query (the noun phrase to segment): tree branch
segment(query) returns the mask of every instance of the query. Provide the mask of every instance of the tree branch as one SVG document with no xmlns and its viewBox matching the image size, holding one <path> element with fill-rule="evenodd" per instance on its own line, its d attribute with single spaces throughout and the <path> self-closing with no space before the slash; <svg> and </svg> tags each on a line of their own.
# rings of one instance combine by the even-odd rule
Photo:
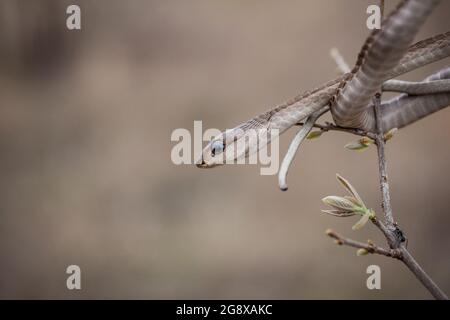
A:
<svg viewBox="0 0 450 320">
<path fill-rule="evenodd" d="M 385 152 L 385 147 L 386 139 L 384 129 L 382 126 L 381 101 L 381 92 L 383 88 L 386 90 L 408 90 L 412 93 L 428 93 L 434 90 L 448 91 L 448 82 L 437 82 L 433 84 L 425 83 L 410 83 L 398 81 L 384 82 L 384 87 L 380 88 L 380 92 L 376 93 L 373 99 L 373 103 L 375 120 L 375 133 L 368 132 L 360 129 L 347 128 L 327 122 L 323 125 L 315 124 L 316 119 L 308 118 L 307 122 L 296 124 L 304 126 L 298 135 L 302 139 L 297 143 L 292 143 L 290 151 L 284 160 L 287 164 L 283 173 L 284 180 L 280 179 L 280 187 L 284 181 L 284 186 L 288 168 L 298 147 L 312 128 L 316 128 L 323 132 L 334 131 L 339 131 L 370 138 L 375 141 L 377 149 L 379 176 L 382 198 L 383 222 L 376 217 L 371 219 L 374 225 L 382 232 L 386 239 L 390 249 L 376 246 L 369 240 L 367 244 L 343 237 L 330 229 L 325 232 L 329 237 L 333 238 L 338 245 L 344 245 L 359 249 L 357 253 L 366 254 L 377 254 L 396 259 L 402 261 L 415 276 L 436 299 L 447 300 L 448 298 L 445 293 L 441 290 L 421 267 L 406 248 L 405 244 L 406 240 L 402 231 L 395 222 L 392 210 Z M 347 73 L 350 69 L 345 60 L 336 48 L 333 48 L 330 53 L 341 73 Z M 384 0 L 380 0 L 380 8 L 384 16 Z"/>
<path fill-rule="evenodd" d="M 449 300 L 446 295 L 435 283 L 421 267 L 405 247 L 404 240 L 402 233 L 394 221 L 390 198 L 389 186 L 385 153 L 385 141 L 383 131 L 381 124 L 381 116 L 380 101 L 381 95 L 377 94 L 374 98 L 374 108 L 376 120 L 377 132 L 376 139 L 375 139 L 377 148 L 380 180 L 380 185 L 382 196 L 382 209 L 383 209 L 386 227 L 381 222 L 375 223 L 385 235 L 389 244 L 391 249 L 400 251 L 400 259 L 410 270 L 416 277 L 428 290 L 432 294 L 434 298 L 441 300 Z"/>
<path fill-rule="evenodd" d="M 374 109 L 376 121 L 376 125 L 377 133 L 375 137 L 375 142 L 377 147 L 378 159 L 380 178 L 380 186 L 382 194 L 382 206 L 386 223 L 388 228 L 394 230 L 394 221 L 392 213 L 387 172 L 387 168 L 385 156 L 385 144 L 384 135 L 381 118 L 382 119 L 380 106 L 381 102 L 381 94 L 377 93 L 374 98 Z"/>
<path fill-rule="evenodd" d="M 340 73 L 344 74 L 352 71 L 350 67 L 341 54 L 337 48 L 333 47 L 330 51 L 330 56 L 332 57 L 336 64 L 340 72 Z"/>
<path fill-rule="evenodd" d="M 368 137 L 372 139 L 373 140 L 375 140 L 375 134 L 359 129 L 353 128 L 349 128 L 341 127 L 329 122 L 325 122 L 325 124 L 324 125 L 320 124 L 314 124 L 313 127 L 319 129 L 323 132 L 336 131 L 344 132 L 355 135 L 364 137 Z M 299 126 L 303 126 L 305 123 L 303 122 L 301 122 L 295 125 Z"/>
<path fill-rule="evenodd" d="M 326 233 L 329 237 L 333 238 L 338 245 L 344 245 L 360 249 L 357 253 L 368 254 L 377 254 L 397 259 L 403 262 L 408 268 L 432 295 L 435 299 L 442 300 L 449 300 L 446 295 L 422 268 L 406 248 L 405 244 L 406 240 L 402 231 L 395 222 L 392 211 L 385 153 L 385 146 L 386 140 L 383 129 L 381 120 L 382 118 L 380 105 L 381 103 L 381 94 L 377 93 L 373 99 L 374 111 L 376 123 L 376 134 L 370 138 L 374 140 L 377 147 L 380 186 L 382 197 L 382 205 L 384 220 L 383 222 L 376 218 L 371 219 L 372 223 L 384 234 L 390 249 L 376 246 L 370 241 L 364 243 L 343 237 L 332 230 L 327 230 Z M 347 132 L 359 135 L 368 136 L 368 133 L 340 127 L 328 123 L 324 126 L 314 125 L 324 131 L 334 130 Z"/>
<path fill-rule="evenodd" d="M 442 300 L 448 300 L 447 296 L 436 284 L 429 276 L 421 267 L 414 258 L 403 245 L 400 249 L 402 256 L 401 260 L 409 269 L 416 277 L 428 290 L 432 294 L 435 299 Z"/>
<path fill-rule="evenodd" d="M 383 247 L 375 246 L 370 240 L 366 243 L 360 242 L 341 236 L 329 228 L 326 233 L 329 237 L 335 239 L 336 244 L 348 246 L 360 249 L 363 249 L 367 251 L 367 253 L 374 254 L 384 255 L 384 256 L 393 258 L 397 259 L 401 259 L 402 255 L 400 251 L 398 250 L 382 248 Z"/>
</svg>

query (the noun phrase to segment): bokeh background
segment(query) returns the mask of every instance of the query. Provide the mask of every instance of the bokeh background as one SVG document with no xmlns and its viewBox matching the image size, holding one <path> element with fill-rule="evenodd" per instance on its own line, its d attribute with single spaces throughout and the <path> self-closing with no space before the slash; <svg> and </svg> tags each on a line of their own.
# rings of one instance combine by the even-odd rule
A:
<svg viewBox="0 0 450 320">
<path fill-rule="evenodd" d="M 368 204 L 379 212 L 380 197 L 375 149 L 351 153 L 342 146 L 355 138 L 344 133 L 331 133 L 303 145 L 289 176 L 290 191 L 283 193 L 278 190 L 276 176 L 260 176 L 258 166 L 229 166 L 207 171 L 189 165 L 175 166 L 171 160 L 171 132 L 178 127 L 193 130 L 193 120 L 203 120 L 204 128 L 230 128 L 273 106 L 335 77 L 337 69 L 328 52 L 335 45 L 352 64 L 369 31 L 365 28 L 367 1 L 351 0 L 253 1 L 147 1 L 141 0 L 121 1 L 1 0 L 0 5 L 0 195 L 0 298 L 127 298 L 150 299 L 184 298 L 345 299 L 430 299 L 430 295 L 401 263 L 378 256 L 358 257 L 352 248 L 335 246 L 323 233 L 328 227 L 363 242 L 369 238 L 382 245 L 385 241 L 371 225 L 358 232 L 350 230 L 356 218 L 341 220 L 320 214 L 322 197 L 332 194 L 341 195 L 345 192 L 334 179 L 337 172 L 348 178 L 358 189 Z M 450 110 L 445 109 L 401 131 L 387 147 L 394 215 L 409 238 L 409 248 L 424 268 L 445 291 L 450 294 L 449 169 Z M 450 2 L 444 0 L 420 32 L 417 40 L 450 30 Z M 82 12 L 82 31 L 67 31 L 65 10 L 69 4 L 80 4 Z M 82 291 L 66 290 L 66 266 L 78 264 L 82 271 Z M 366 287 L 366 268 L 375 263 L 382 269 L 382 290 L 369 291 Z M 449 59 L 409 74 L 403 79 L 418 80 L 449 63 Z M 281 150 L 284 154 L 293 131 L 281 137 Z M 389 0 L 387 12 L 398 2 Z"/>
</svg>

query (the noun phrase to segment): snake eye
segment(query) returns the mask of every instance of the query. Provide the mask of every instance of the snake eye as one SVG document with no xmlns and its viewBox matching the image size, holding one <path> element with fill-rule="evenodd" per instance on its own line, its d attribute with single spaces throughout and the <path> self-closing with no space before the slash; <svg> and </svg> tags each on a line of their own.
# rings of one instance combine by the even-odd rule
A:
<svg viewBox="0 0 450 320">
<path fill-rule="evenodd" d="M 213 141 L 211 147 L 211 153 L 213 157 L 223 152 L 225 147 L 223 142 L 221 141 Z"/>
</svg>

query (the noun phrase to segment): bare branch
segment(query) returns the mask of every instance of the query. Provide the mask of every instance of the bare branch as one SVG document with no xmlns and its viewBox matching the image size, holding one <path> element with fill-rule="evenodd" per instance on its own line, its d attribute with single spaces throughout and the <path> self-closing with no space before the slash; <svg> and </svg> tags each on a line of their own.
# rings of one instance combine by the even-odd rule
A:
<svg viewBox="0 0 450 320">
<path fill-rule="evenodd" d="M 353 247 L 359 249 L 358 253 L 367 254 L 378 254 L 397 259 L 403 262 L 408 268 L 432 295 L 435 298 L 441 300 L 449 300 L 446 295 L 422 268 L 406 248 L 403 233 L 394 220 L 391 205 L 385 153 L 385 138 L 381 120 L 382 118 L 380 104 L 381 94 L 377 93 L 373 99 L 376 124 L 376 129 L 375 142 L 377 147 L 380 181 L 380 187 L 382 195 L 382 207 L 384 215 L 384 223 L 376 218 L 370 220 L 375 224 L 384 235 L 389 245 L 389 249 L 377 246 L 375 246 L 370 240 L 367 244 L 343 237 L 332 230 L 327 230 L 326 233 L 329 237 L 333 238 L 337 244 Z"/>
<path fill-rule="evenodd" d="M 325 122 L 325 124 L 324 125 L 320 124 L 314 124 L 314 126 L 312 127 L 319 129 L 323 132 L 336 131 L 344 132 L 355 135 L 364 137 L 368 137 L 374 140 L 375 140 L 375 134 L 359 129 L 353 128 L 349 128 L 341 127 L 329 122 Z M 299 126 L 303 126 L 304 124 L 305 123 L 301 122 L 295 125 Z"/>
<path fill-rule="evenodd" d="M 379 4 L 381 12 L 381 17 L 383 20 L 384 16 L 385 6 L 385 2 L 384 0 L 380 0 L 380 4 Z"/>
<path fill-rule="evenodd" d="M 347 63 L 337 48 L 333 47 L 330 51 L 330 56 L 332 57 L 336 64 L 340 72 L 343 74 L 350 72 L 351 70 L 350 66 Z"/>
<path fill-rule="evenodd" d="M 372 219 L 373 224 L 382 232 L 386 239 L 388 243 L 391 247 L 395 247 L 393 244 L 394 244 L 399 241 L 397 239 L 397 238 L 394 234 L 383 222 L 378 219 L 374 219 L 373 221 Z"/>
<path fill-rule="evenodd" d="M 370 240 L 366 243 L 356 241 L 342 236 L 330 229 L 329 228 L 326 232 L 327 235 L 335 240 L 336 244 L 348 246 L 353 247 L 359 249 L 363 249 L 368 252 L 366 253 L 383 255 L 389 257 L 397 259 L 401 259 L 402 256 L 400 251 L 398 250 L 382 248 L 383 247 L 375 246 Z"/>
<path fill-rule="evenodd" d="M 387 173 L 385 153 L 385 142 L 381 123 L 380 93 L 374 96 L 374 109 L 376 121 L 376 126 L 377 130 L 376 141 L 378 156 L 380 180 L 380 184 L 382 195 L 382 206 L 384 214 L 386 227 L 380 222 L 377 224 L 385 235 L 391 248 L 400 250 L 401 254 L 401 260 L 436 299 L 443 300 L 448 300 L 448 298 L 444 292 L 439 288 L 408 251 L 403 242 L 404 239 L 399 239 L 397 230 L 400 230 L 394 221 L 390 199 L 389 185 Z"/>
<path fill-rule="evenodd" d="M 387 172 L 387 168 L 385 156 L 385 152 L 384 148 L 385 146 L 384 135 L 381 118 L 382 118 L 380 106 L 381 100 L 381 94 L 376 94 L 374 98 L 374 110 L 376 121 L 376 126 L 377 132 L 375 140 L 377 146 L 379 170 L 380 176 L 380 184 L 382 195 L 382 206 L 384 213 L 385 221 L 387 225 L 388 229 L 395 229 L 394 225 L 394 221 L 392 213 Z"/>
<path fill-rule="evenodd" d="M 401 260 L 410 270 L 416 277 L 428 290 L 432 294 L 435 299 L 442 300 L 448 300 L 447 296 L 436 284 L 429 276 L 421 267 L 414 258 L 405 247 L 401 247 L 400 249 L 402 256 Z"/>
</svg>

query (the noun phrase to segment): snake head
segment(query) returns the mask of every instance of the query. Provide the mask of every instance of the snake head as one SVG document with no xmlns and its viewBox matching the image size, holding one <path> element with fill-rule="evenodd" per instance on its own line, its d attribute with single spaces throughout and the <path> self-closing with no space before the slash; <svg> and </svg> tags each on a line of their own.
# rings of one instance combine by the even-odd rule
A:
<svg viewBox="0 0 450 320">
<path fill-rule="evenodd" d="M 241 130 L 236 129 L 232 129 L 223 132 L 217 136 L 212 139 L 205 147 L 202 151 L 201 157 L 196 163 L 197 167 L 202 168 L 213 168 L 217 166 L 223 165 L 227 163 L 231 163 L 239 157 L 235 149 L 236 144 L 245 133 Z"/>
<path fill-rule="evenodd" d="M 225 131 L 212 139 L 203 150 L 200 158 L 196 162 L 197 167 L 202 168 L 213 168 L 224 164 L 245 163 L 245 158 L 254 153 L 260 148 L 268 144 L 267 129 L 259 130 L 245 130 L 238 126 L 237 128 Z"/>
</svg>

